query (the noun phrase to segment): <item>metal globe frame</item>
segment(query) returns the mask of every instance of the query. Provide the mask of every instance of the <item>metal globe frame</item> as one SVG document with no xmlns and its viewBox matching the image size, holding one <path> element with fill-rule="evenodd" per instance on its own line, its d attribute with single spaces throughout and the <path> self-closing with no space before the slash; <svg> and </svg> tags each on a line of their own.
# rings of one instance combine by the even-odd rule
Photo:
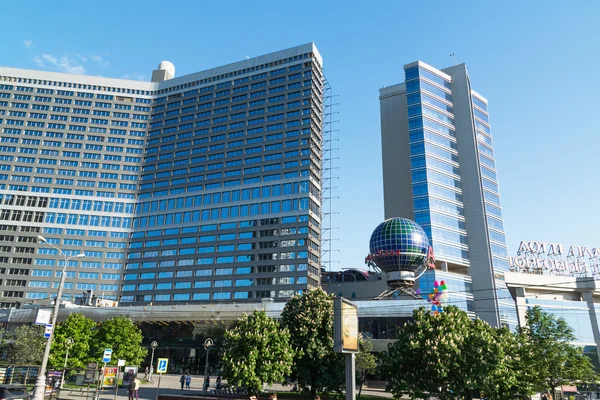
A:
<svg viewBox="0 0 600 400">
<path fill-rule="evenodd" d="M 404 295 L 417 299 L 421 298 L 414 289 L 415 280 L 419 279 L 426 271 L 435 267 L 435 261 L 432 248 L 424 231 L 416 222 L 403 218 L 393 218 L 385 221 L 374 230 L 370 242 L 370 254 L 365 258 L 365 262 L 369 268 L 385 277 L 389 288 L 384 291 L 373 300 L 394 299 Z M 386 235 L 385 245 L 381 243 L 382 239 L 376 235 Z M 415 242 L 414 234 L 421 235 L 420 242 Z M 389 232 L 390 228 L 393 232 Z"/>
</svg>

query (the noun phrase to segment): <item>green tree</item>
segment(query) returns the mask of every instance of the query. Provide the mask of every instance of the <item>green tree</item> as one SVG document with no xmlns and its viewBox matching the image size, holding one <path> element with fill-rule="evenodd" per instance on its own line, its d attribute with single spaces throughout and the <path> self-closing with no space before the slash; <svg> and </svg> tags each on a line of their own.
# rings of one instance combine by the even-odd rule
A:
<svg viewBox="0 0 600 400">
<path fill-rule="evenodd" d="M 506 328 L 492 330 L 494 335 L 493 339 L 488 345 L 493 349 L 492 353 L 497 357 L 492 361 L 495 367 L 490 369 L 488 373 L 479 384 L 478 389 L 485 394 L 485 397 L 491 400 L 498 400 L 522 398 L 529 398 L 529 396 L 536 392 L 531 380 L 532 372 L 524 345 L 524 336 L 519 333 L 515 334 L 512 333 Z"/>
<path fill-rule="evenodd" d="M 92 320 L 79 313 L 72 313 L 65 321 L 57 326 L 54 335 L 50 356 L 49 363 L 56 368 L 62 368 L 64 365 L 64 361 L 66 353 L 66 342 L 67 338 L 73 338 L 73 343 L 69 350 L 69 355 L 67 368 L 83 369 L 88 362 L 94 361 L 95 358 L 91 351 L 93 338 L 96 331 L 96 323 Z"/>
<path fill-rule="evenodd" d="M 264 311 L 254 311 L 251 315 L 244 314 L 234 327 L 226 331 L 224 336 L 223 375 L 229 384 L 239 386 L 246 385 L 250 394 L 259 394 L 262 390 L 263 383 L 271 384 L 283 381 L 285 377 L 290 375 L 293 361 L 293 351 L 290 345 L 290 333 L 286 328 L 281 329 L 278 322 L 268 317 Z"/>
<path fill-rule="evenodd" d="M 363 385 L 366 380 L 366 375 L 375 373 L 377 368 L 377 363 L 375 355 L 372 352 L 373 344 L 371 340 L 365 339 L 359 336 L 359 351 L 355 358 L 356 383 L 360 385 L 358 396 L 359 399 L 362 392 Z"/>
<path fill-rule="evenodd" d="M 471 398 L 473 391 L 482 389 L 495 384 L 490 378 L 498 369 L 498 360 L 502 357 L 501 346 L 495 339 L 495 330 L 482 320 L 471 320 L 467 313 L 450 305 L 441 315 L 433 316 L 424 307 L 413 311 L 414 321 L 403 326 L 396 341 L 388 346 L 388 350 L 382 357 L 383 369 L 388 376 L 389 387 L 394 395 L 398 397 L 405 393 L 414 398 L 427 398 L 435 397 L 441 399 Z"/>
<path fill-rule="evenodd" d="M 575 347 L 571 344 L 576 338 L 571 327 L 562 319 L 557 319 L 551 314 L 545 312 L 539 307 L 528 309 L 526 317 L 527 326 L 520 329 L 521 334 L 525 337 L 525 349 L 530 361 L 530 366 L 535 373 L 531 378 L 533 384 L 538 391 L 550 389 L 556 399 L 555 387 L 579 382 L 588 383 L 595 379 L 595 374 L 590 360 L 582 354 L 582 349 Z"/>
<path fill-rule="evenodd" d="M 101 360 L 104 350 L 108 348 L 113 349 L 112 359 L 114 364 L 118 358 L 125 360 L 128 364 L 139 365 L 144 359 L 149 350 L 141 345 L 143 338 L 141 331 L 130 319 L 122 316 L 118 316 L 103 322 L 96 332 L 92 346 L 92 353 L 95 360 Z"/>
<path fill-rule="evenodd" d="M 319 391 L 340 391 L 345 381 L 344 371 L 345 367 L 343 356 L 334 352 L 333 325 L 333 305 L 332 296 L 328 295 L 321 289 L 306 291 L 302 296 L 295 296 L 286 304 L 282 313 L 282 325 L 288 329 L 291 335 L 291 343 L 295 353 L 294 364 L 292 371 L 292 377 L 297 379 L 300 387 L 306 390 L 310 387 L 312 397 Z"/>
<path fill-rule="evenodd" d="M 7 347 L 9 342 L 8 342 L 11 338 L 11 333 L 2 328 L 0 328 L 0 351 L 3 350 L 5 350 Z"/>
<path fill-rule="evenodd" d="M 8 341 L 8 361 L 17 364 L 40 364 L 43 356 L 46 340 L 43 336 L 43 328 L 41 326 L 31 325 L 21 325 L 14 330 L 9 336 Z"/>
</svg>

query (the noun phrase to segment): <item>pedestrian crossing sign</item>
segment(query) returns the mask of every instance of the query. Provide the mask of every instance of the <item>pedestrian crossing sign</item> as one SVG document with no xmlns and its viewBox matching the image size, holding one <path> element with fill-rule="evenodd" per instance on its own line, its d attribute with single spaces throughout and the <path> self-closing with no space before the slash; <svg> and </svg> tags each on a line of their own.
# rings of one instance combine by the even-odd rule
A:
<svg viewBox="0 0 600 400">
<path fill-rule="evenodd" d="M 157 370 L 156 372 L 160 374 L 165 373 L 167 372 L 168 360 L 167 358 L 158 358 L 158 363 Z"/>
</svg>

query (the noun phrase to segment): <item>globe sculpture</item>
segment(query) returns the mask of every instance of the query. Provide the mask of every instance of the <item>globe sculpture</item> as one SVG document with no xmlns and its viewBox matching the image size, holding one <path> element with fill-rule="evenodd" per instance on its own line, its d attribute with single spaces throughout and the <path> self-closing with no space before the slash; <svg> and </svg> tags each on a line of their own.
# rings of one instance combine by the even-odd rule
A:
<svg viewBox="0 0 600 400">
<path fill-rule="evenodd" d="M 416 298 L 420 298 L 413 289 L 414 283 L 427 269 L 436 267 L 432 249 L 425 231 L 414 221 L 400 217 L 389 219 L 377 226 L 370 237 L 370 251 L 365 260 L 368 266 L 386 277 L 388 289 L 374 299 L 380 299 L 395 298 L 402 294 L 408 295 Z"/>
</svg>

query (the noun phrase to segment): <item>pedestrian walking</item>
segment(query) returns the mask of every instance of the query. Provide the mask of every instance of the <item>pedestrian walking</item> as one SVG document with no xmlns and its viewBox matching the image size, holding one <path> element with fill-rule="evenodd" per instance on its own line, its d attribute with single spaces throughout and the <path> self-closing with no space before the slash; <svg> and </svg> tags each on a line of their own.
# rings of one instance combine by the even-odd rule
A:
<svg viewBox="0 0 600 400">
<path fill-rule="evenodd" d="M 221 389 L 222 383 L 222 381 L 221 376 L 218 376 L 216 380 L 216 389 Z"/>
<path fill-rule="evenodd" d="M 210 376 L 208 375 L 205 376 L 204 385 L 204 391 L 207 392 L 210 386 Z"/>
<path fill-rule="evenodd" d="M 188 375 L 187 374 L 185 382 L 186 386 L 186 389 L 189 390 L 190 390 L 191 380 L 191 376 L 189 372 Z"/>
<path fill-rule="evenodd" d="M 132 400 L 133 399 L 133 395 L 135 384 L 134 379 L 130 379 L 129 381 L 128 390 L 128 400 Z"/>
<path fill-rule="evenodd" d="M 180 378 L 181 389 L 183 392 L 184 388 L 184 387 L 186 379 L 185 375 L 182 374 Z"/>
<path fill-rule="evenodd" d="M 148 380 L 149 370 L 148 366 L 146 366 L 145 371 L 144 380 L 148 381 L 146 380 Z"/>
<path fill-rule="evenodd" d="M 134 385 L 133 388 L 132 399 L 135 397 L 136 400 L 139 400 L 139 394 L 138 394 L 140 386 L 141 386 L 141 382 L 137 377 L 137 375 L 135 375 L 133 381 Z"/>
</svg>

